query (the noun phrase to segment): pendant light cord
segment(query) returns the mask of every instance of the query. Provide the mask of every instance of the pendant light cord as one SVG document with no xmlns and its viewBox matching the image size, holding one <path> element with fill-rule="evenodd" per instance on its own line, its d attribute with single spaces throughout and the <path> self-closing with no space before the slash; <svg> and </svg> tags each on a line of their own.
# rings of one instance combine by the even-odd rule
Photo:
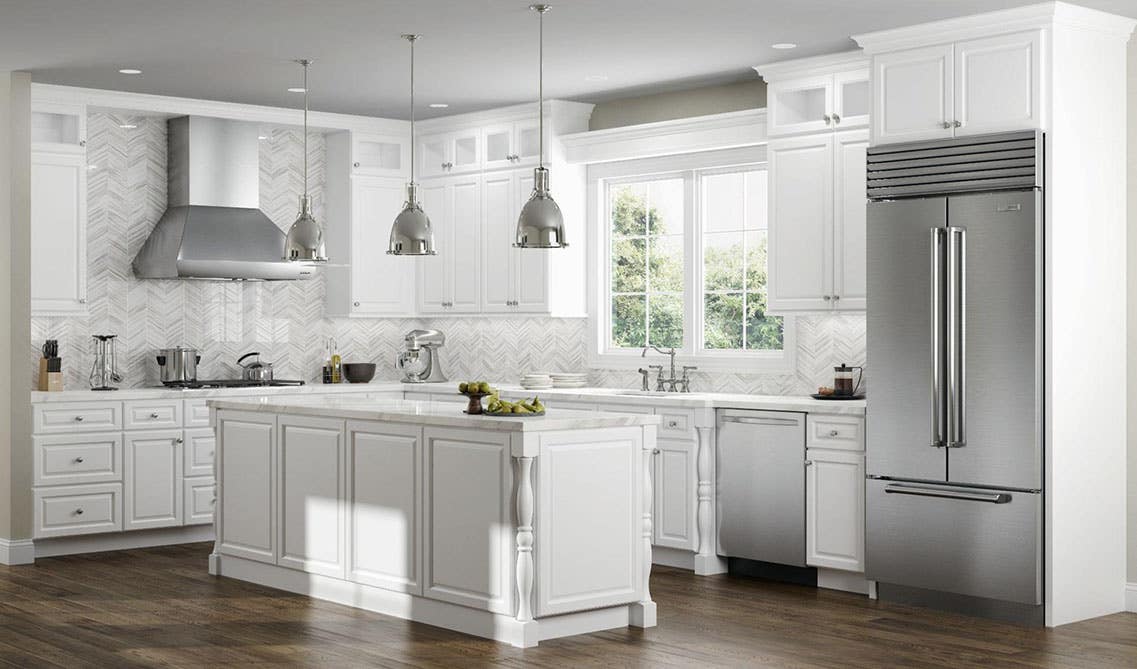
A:
<svg viewBox="0 0 1137 669">
<path fill-rule="evenodd" d="M 308 195 L 308 125 L 309 100 L 308 85 L 308 69 L 310 61 L 304 59 L 303 63 L 304 109 L 303 136 L 303 149 L 304 155 L 303 159 L 304 171 L 303 173 L 304 195 L 306 199 Z"/>
<path fill-rule="evenodd" d="M 414 46 L 417 36 L 412 36 L 408 38 L 410 45 L 411 52 L 410 61 L 410 111 L 411 133 L 411 143 L 410 180 L 413 185 L 415 178 L 415 106 L 414 102 L 415 98 L 415 75 Z"/>
<path fill-rule="evenodd" d="M 543 108 L 543 19 L 546 8 L 537 9 L 539 16 L 539 167 L 544 168 L 544 155 Z"/>
</svg>

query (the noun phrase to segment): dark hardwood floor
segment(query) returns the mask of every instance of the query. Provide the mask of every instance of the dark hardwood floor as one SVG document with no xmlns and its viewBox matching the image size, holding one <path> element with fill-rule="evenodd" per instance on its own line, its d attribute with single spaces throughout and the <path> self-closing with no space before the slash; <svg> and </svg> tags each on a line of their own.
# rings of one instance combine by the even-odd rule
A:
<svg viewBox="0 0 1137 669">
<path fill-rule="evenodd" d="M 1120 614 L 1051 630 L 1025 628 L 877 602 L 850 594 L 727 576 L 697 577 L 682 571 L 658 568 L 652 578 L 653 596 L 659 606 L 659 627 L 648 630 L 623 629 L 543 643 L 538 649 L 522 650 L 453 632 L 207 575 L 208 544 L 189 545 L 39 560 L 33 567 L 0 567 L 0 665 L 24 667 L 233 666 L 423 667 L 752 666 L 779 667 L 1137 667 L 1137 614 Z"/>
</svg>

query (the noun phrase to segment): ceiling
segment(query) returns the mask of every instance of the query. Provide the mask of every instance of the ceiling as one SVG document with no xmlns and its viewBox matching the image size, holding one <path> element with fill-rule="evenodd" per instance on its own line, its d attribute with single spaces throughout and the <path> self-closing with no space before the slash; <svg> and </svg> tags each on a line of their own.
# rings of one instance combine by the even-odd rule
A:
<svg viewBox="0 0 1137 669">
<path fill-rule="evenodd" d="M 409 32 L 424 34 L 416 48 L 418 116 L 425 117 L 482 109 L 529 101 L 537 96 L 537 19 L 526 0 L 77 0 L 0 0 L 0 70 L 31 71 L 33 81 L 276 106 L 298 106 L 299 96 L 284 89 L 299 85 L 301 73 L 293 58 L 314 58 L 310 79 L 312 109 L 407 119 L 408 46 L 398 35 Z M 553 8 L 546 16 L 546 96 L 592 102 L 757 78 L 750 65 L 854 48 L 848 35 L 1027 4 L 1030 0 L 566 0 L 552 0 Z M 1079 4 L 1137 17 L 1136 0 L 1079 0 Z M 771 50 L 775 42 L 796 42 L 794 50 Z M 118 68 L 141 68 L 142 75 L 119 75 Z M 449 110 L 428 109 L 428 103 L 449 103 Z"/>
</svg>

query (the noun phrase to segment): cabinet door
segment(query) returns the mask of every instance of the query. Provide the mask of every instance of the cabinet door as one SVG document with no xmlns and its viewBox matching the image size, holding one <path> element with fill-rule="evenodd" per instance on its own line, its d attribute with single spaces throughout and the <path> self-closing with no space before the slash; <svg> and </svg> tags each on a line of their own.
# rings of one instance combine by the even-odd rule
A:
<svg viewBox="0 0 1137 669">
<path fill-rule="evenodd" d="M 183 443 L 184 458 L 183 469 L 183 476 L 202 476 L 213 477 L 216 442 L 213 429 L 208 427 L 188 429 L 184 430 Z"/>
<path fill-rule="evenodd" d="M 483 296 L 483 312 L 492 313 L 508 312 L 514 310 L 513 303 L 516 299 L 516 264 L 517 250 L 512 247 L 516 225 L 516 175 L 510 171 L 484 176 L 483 193 L 483 264 L 485 271 L 481 273 Z"/>
<path fill-rule="evenodd" d="M 344 517 L 345 501 L 343 420 L 282 416 L 279 420 L 280 437 L 277 459 L 279 463 L 278 504 L 280 522 L 278 536 L 278 565 L 343 578 L 345 565 Z"/>
<path fill-rule="evenodd" d="M 545 313 L 549 311 L 549 253 L 564 253 L 564 251 L 541 249 L 513 249 L 514 266 L 513 281 L 515 285 L 514 310 L 527 313 Z M 531 196 L 534 182 L 532 170 L 521 170 L 516 172 L 517 178 L 516 195 L 518 199 L 515 212 L 508 226 L 511 246 L 515 239 L 516 225 L 521 209 Z"/>
<path fill-rule="evenodd" d="M 482 217 L 481 198 L 482 178 L 476 174 L 466 177 L 456 178 L 450 187 L 449 195 L 450 227 L 450 248 L 439 248 L 439 254 L 448 258 L 450 274 L 450 311 L 466 313 L 478 312 L 481 307 L 481 241 Z"/>
<path fill-rule="evenodd" d="M 126 432 L 124 439 L 124 529 L 129 530 L 176 526 L 181 526 L 183 517 L 182 480 L 182 430 L 163 430 L 162 431 Z"/>
<path fill-rule="evenodd" d="M 219 480 L 218 501 L 221 512 L 217 528 L 220 553 L 272 564 L 276 563 L 275 447 L 276 416 L 248 412 L 220 411 L 218 417 L 218 455 L 217 469 Z"/>
<path fill-rule="evenodd" d="M 414 312 L 414 258 L 386 255 L 389 243 L 390 223 L 401 210 L 406 198 L 406 186 L 401 180 L 388 178 L 352 177 L 351 275 L 352 315 L 370 316 L 377 315 L 407 316 Z"/>
<path fill-rule="evenodd" d="M 420 185 L 420 195 L 423 208 L 430 218 L 434 230 L 437 255 L 417 258 L 418 287 L 417 296 L 419 311 L 426 313 L 445 313 L 450 296 L 448 280 L 449 255 L 453 253 L 452 230 L 447 192 L 447 183 L 438 180 Z"/>
<path fill-rule="evenodd" d="M 482 132 L 484 157 L 483 165 L 484 169 L 495 169 L 513 166 L 515 149 L 513 124 L 503 124 L 484 128 Z"/>
<path fill-rule="evenodd" d="M 211 524 L 214 519 L 214 508 L 216 501 L 216 487 L 213 477 L 209 476 L 189 477 L 183 480 L 184 499 L 183 504 L 185 526 L 194 525 Z"/>
<path fill-rule="evenodd" d="M 872 126 L 874 144 L 953 137 L 953 100 L 953 49 L 951 44 L 881 54 L 874 57 Z"/>
<path fill-rule="evenodd" d="M 806 559 L 807 565 L 856 572 L 864 572 L 864 535 L 865 473 L 864 458 L 861 453 L 808 449 L 807 453 L 806 482 Z"/>
<path fill-rule="evenodd" d="M 402 592 L 422 595 L 422 505 L 421 428 L 416 426 L 358 422 L 349 422 L 347 426 L 348 472 L 348 577 L 351 581 Z"/>
<path fill-rule="evenodd" d="M 417 166 L 420 177 L 424 177 L 445 175 L 449 170 L 449 166 L 452 162 L 451 147 L 451 136 L 447 134 L 437 134 L 422 137 L 418 143 L 419 158 Z"/>
<path fill-rule="evenodd" d="M 833 127 L 840 129 L 863 127 L 868 125 L 871 107 L 871 86 L 868 68 L 854 71 L 838 73 L 834 75 L 833 92 L 833 110 L 834 120 Z"/>
<path fill-rule="evenodd" d="M 452 133 L 450 141 L 451 149 L 451 164 L 447 172 L 467 172 L 480 169 L 482 165 L 481 132 L 479 128 Z"/>
<path fill-rule="evenodd" d="M 31 113 L 31 140 L 33 151 L 41 150 L 56 153 L 72 153 L 81 155 L 85 153 L 87 109 L 85 105 L 79 104 L 36 102 Z"/>
<path fill-rule="evenodd" d="M 769 116 L 768 133 L 771 137 L 788 134 L 824 130 L 832 126 L 833 94 L 833 78 L 829 74 L 776 82 L 771 84 L 768 89 L 768 112 Z"/>
<path fill-rule="evenodd" d="M 431 520 L 424 550 L 426 558 L 423 592 L 425 596 L 469 607 L 514 615 L 512 577 L 514 567 L 513 496 L 512 470 L 508 434 L 427 427 L 424 431 L 426 508 L 423 515 Z"/>
<path fill-rule="evenodd" d="M 831 305 L 832 265 L 831 261 L 833 202 L 833 140 L 830 134 L 771 141 L 768 150 L 769 181 L 768 210 L 769 249 L 768 310 L 773 313 L 797 310 L 829 310 Z"/>
<path fill-rule="evenodd" d="M 405 177 L 409 171 L 409 144 L 406 139 L 397 137 L 352 133 L 352 173 L 357 175 L 374 176 Z"/>
<path fill-rule="evenodd" d="M 833 307 L 839 310 L 864 310 L 866 306 L 866 233 L 867 204 L 866 189 L 866 152 L 868 145 L 868 130 L 838 133 L 834 137 L 834 191 L 835 195 L 833 232 L 834 262 Z"/>
<path fill-rule="evenodd" d="M 956 43 L 954 50 L 955 60 L 954 119 L 961 125 L 954 131 L 957 136 L 1042 127 L 1041 88 L 1042 84 L 1041 33 L 1038 30 Z"/>
<path fill-rule="evenodd" d="M 523 121 L 514 124 L 514 166 L 524 165 L 533 166 L 539 162 L 541 131 L 538 119 Z M 548 134 L 546 130 L 546 155 L 548 155 Z"/>
<path fill-rule="evenodd" d="M 654 457 L 654 545 L 685 550 L 697 550 L 696 509 L 696 443 L 684 440 L 659 439 Z"/>
<path fill-rule="evenodd" d="M 34 314 L 61 314 L 78 312 L 86 308 L 87 286 L 86 232 L 87 214 L 86 158 L 84 154 L 43 153 L 35 151 L 32 155 L 31 176 L 31 306 Z"/>
</svg>

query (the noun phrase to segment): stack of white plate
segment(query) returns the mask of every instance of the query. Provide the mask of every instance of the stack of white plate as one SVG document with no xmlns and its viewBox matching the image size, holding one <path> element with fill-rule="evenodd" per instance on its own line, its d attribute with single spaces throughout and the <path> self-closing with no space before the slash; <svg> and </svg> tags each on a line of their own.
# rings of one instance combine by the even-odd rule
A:
<svg viewBox="0 0 1137 669">
<path fill-rule="evenodd" d="M 555 372 L 550 374 L 553 388 L 581 388 L 587 385 L 587 373 L 565 372 Z"/>
<path fill-rule="evenodd" d="M 549 374 L 535 373 L 529 373 L 522 376 L 519 384 L 526 389 L 548 389 L 554 387 L 553 379 Z"/>
</svg>

